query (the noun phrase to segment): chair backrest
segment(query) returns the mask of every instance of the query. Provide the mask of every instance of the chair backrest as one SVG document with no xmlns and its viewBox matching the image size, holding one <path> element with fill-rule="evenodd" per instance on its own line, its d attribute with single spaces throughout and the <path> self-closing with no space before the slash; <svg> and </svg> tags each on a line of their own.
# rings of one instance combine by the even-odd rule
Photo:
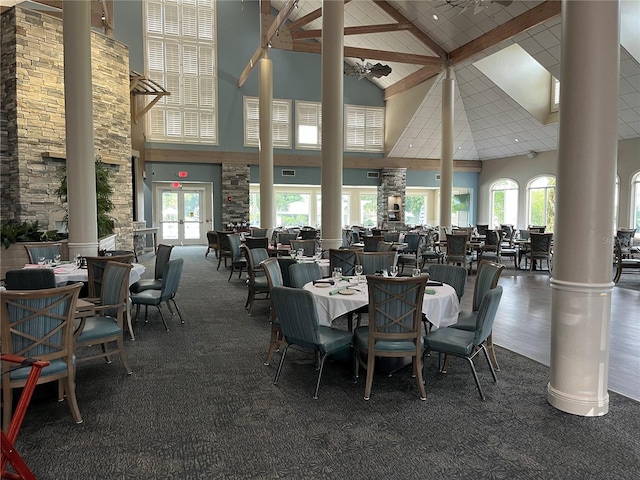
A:
<svg viewBox="0 0 640 480">
<path fill-rule="evenodd" d="M 500 229 L 503 231 L 504 239 L 509 242 L 512 242 L 515 232 L 515 230 L 511 224 L 500 224 Z"/>
<path fill-rule="evenodd" d="M 296 263 L 289 266 L 289 275 L 292 288 L 302 288 L 305 284 L 315 280 L 318 280 L 322 278 L 322 273 L 318 264 L 314 262 L 312 263 Z"/>
<path fill-rule="evenodd" d="M 244 243 L 246 247 L 250 249 L 259 248 L 268 249 L 269 244 L 268 243 L 269 239 L 266 237 L 254 237 L 250 238 L 246 238 Z"/>
<path fill-rule="evenodd" d="M 481 260 L 478 264 L 474 291 L 472 311 L 477 311 L 486 293 L 497 286 L 500 276 L 505 267 L 505 265 L 485 260 Z"/>
<path fill-rule="evenodd" d="M 546 227 L 547 226 L 540 226 L 530 225 L 529 224 L 528 229 L 530 232 L 545 233 Z"/>
<path fill-rule="evenodd" d="M 160 297 L 160 302 L 173 298 L 177 292 L 183 268 L 184 262 L 184 258 L 177 258 L 179 259 L 170 260 L 167 264 L 164 272 L 161 292 Z"/>
<path fill-rule="evenodd" d="M 274 286 L 284 286 L 283 277 L 280 265 L 277 258 L 271 256 L 270 258 L 263 260 L 261 264 L 266 275 L 270 291 Z"/>
<path fill-rule="evenodd" d="M 351 238 L 350 237 L 351 235 L 349 230 L 343 229 L 342 232 L 342 247 L 347 247 L 349 246 L 351 242 Z"/>
<path fill-rule="evenodd" d="M 484 342 L 491 333 L 493 328 L 496 313 L 502 296 L 503 290 L 502 286 L 496 286 L 496 287 L 488 291 L 483 298 L 477 313 L 476 320 L 476 326 L 474 340 L 474 345 L 479 345 Z"/>
<path fill-rule="evenodd" d="M 455 289 L 459 302 L 464 294 L 468 271 L 464 267 L 451 264 L 432 264 L 428 266 L 427 271 L 431 280 L 438 281 L 452 286 Z"/>
<path fill-rule="evenodd" d="M 380 339 L 399 341 L 413 339 L 416 343 L 415 348 L 419 349 L 420 345 L 422 310 L 422 305 L 427 277 L 406 277 L 394 278 L 371 276 L 367 276 L 369 299 L 369 352 L 374 351 L 376 342 Z"/>
<path fill-rule="evenodd" d="M 385 242 L 399 242 L 400 232 L 383 232 L 382 235 Z"/>
<path fill-rule="evenodd" d="M 268 229 L 264 228 L 251 227 L 251 236 L 254 237 L 265 237 L 266 239 L 267 235 Z"/>
<path fill-rule="evenodd" d="M 404 237 L 403 242 L 408 245 L 402 250 L 402 253 L 410 254 L 417 253 L 420 240 L 421 237 L 419 233 L 407 233 Z"/>
<path fill-rule="evenodd" d="M 292 287 L 289 275 L 289 267 L 293 264 L 297 263 L 297 260 L 290 257 L 277 257 L 280 267 L 283 280 L 283 285 L 288 287 Z"/>
<path fill-rule="evenodd" d="M 553 233 L 541 233 L 531 232 L 531 251 L 532 255 L 541 254 L 546 254 L 550 253 L 551 249 Z"/>
<path fill-rule="evenodd" d="M 315 238 L 310 240 L 290 240 L 290 244 L 292 249 L 297 250 L 302 249 L 304 253 L 304 256 L 314 256 L 317 244 Z"/>
<path fill-rule="evenodd" d="M 330 265 L 329 268 L 330 272 L 333 272 L 334 268 L 339 267 L 342 269 L 343 275 L 348 276 L 354 275 L 354 270 L 356 263 L 356 251 L 347 249 L 329 249 L 329 261 Z"/>
<path fill-rule="evenodd" d="M 354 230 L 350 231 L 349 244 L 358 243 L 360 243 L 361 239 L 360 233 L 358 231 Z"/>
<path fill-rule="evenodd" d="M 520 229 L 519 232 L 519 238 L 522 240 L 529 240 L 531 232 L 528 230 L 524 229 Z"/>
<path fill-rule="evenodd" d="M 304 228 L 300 231 L 300 235 L 303 241 L 304 240 L 313 240 L 315 241 L 317 234 L 317 230 L 315 229 Z"/>
<path fill-rule="evenodd" d="M 494 251 L 498 253 L 501 249 L 502 237 L 502 230 L 496 230 L 487 230 L 485 233 L 485 242 L 482 248 L 483 251 Z"/>
<path fill-rule="evenodd" d="M 103 274 L 100 302 L 101 306 L 113 305 L 114 309 L 105 309 L 100 314 L 114 317 L 118 316 L 122 321 L 122 315 L 129 292 L 128 288 L 129 284 L 129 275 L 133 265 L 117 262 L 107 262 Z"/>
<path fill-rule="evenodd" d="M 216 231 L 216 233 L 218 237 L 218 242 L 219 248 L 221 252 L 229 252 L 230 250 L 229 237 L 229 233 L 228 232 L 220 231 Z"/>
<path fill-rule="evenodd" d="M 37 263 L 39 258 L 42 257 L 49 260 L 53 260 L 55 256 L 61 254 L 61 244 L 47 244 L 45 245 L 25 245 L 25 249 L 26 249 L 29 257 L 30 263 L 35 264 Z"/>
<path fill-rule="evenodd" d="M 465 256 L 467 253 L 467 243 L 469 238 L 467 232 L 462 234 L 446 234 L 447 242 L 447 256 Z"/>
<path fill-rule="evenodd" d="M 24 291 L 14 291 L 8 290 L 0 292 L 1 317 L 0 337 L 3 354 L 10 354 L 46 360 L 64 359 L 70 366 L 73 358 L 73 338 L 75 307 L 82 284 L 76 283 L 71 285 L 47 289 Z"/>
<path fill-rule="evenodd" d="M 379 242 L 384 241 L 384 237 L 380 234 L 380 235 L 363 236 L 364 250 L 366 252 L 377 252 L 377 246 Z"/>
<path fill-rule="evenodd" d="M 486 231 L 488 230 L 489 226 L 488 224 L 477 224 L 476 226 L 476 230 L 478 235 L 485 235 Z"/>
<path fill-rule="evenodd" d="M 5 286 L 9 290 L 35 290 L 51 288 L 55 288 L 56 286 L 55 274 L 53 270 L 48 268 L 26 268 L 22 269 L 10 270 L 6 272 Z"/>
<path fill-rule="evenodd" d="M 367 275 L 371 275 L 384 270 L 388 270 L 390 265 L 396 265 L 397 261 L 397 252 L 393 251 L 387 252 L 376 252 L 356 251 L 356 263 L 363 266 L 363 274 Z"/>
<path fill-rule="evenodd" d="M 254 278 L 258 274 L 263 274 L 263 269 L 261 263 L 269 257 L 268 250 L 265 248 L 253 248 L 251 249 L 244 245 L 243 244 L 242 248 L 248 263 L 248 272 L 251 278 Z"/>
<path fill-rule="evenodd" d="M 320 343 L 319 332 L 319 323 L 313 295 L 311 292 L 301 289 L 279 286 L 272 289 L 271 294 L 273 306 L 285 339 L 289 343 L 293 343 L 304 347 L 313 349 L 318 347 Z"/>
<path fill-rule="evenodd" d="M 240 248 L 241 244 L 241 238 L 239 234 L 235 233 L 233 234 L 228 234 L 227 236 L 229 241 L 229 245 L 231 253 L 231 257 L 233 261 L 238 260 L 242 258 L 242 253 Z"/>
<path fill-rule="evenodd" d="M 173 247 L 173 245 L 159 244 L 157 248 L 154 270 L 154 278 L 157 280 L 162 280 L 162 276 L 166 265 L 170 258 Z M 217 240 L 217 234 L 216 237 Z"/>
<path fill-rule="evenodd" d="M 290 245 L 291 240 L 293 240 L 297 239 L 298 235 L 297 233 L 281 232 L 280 231 L 277 235 L 277 243 L 281 244 L 282 245 Z"/>
<path fill-rule="evenodd" d="M 629 249 L 633 244 L 633 240 L 635 235 L 636 229 L 621 229 L 616 231 L 616 237 L 620 243 L 620 248 L 625 249 Z"/>
<path fill-rule="evenodd" d="M 214 249 L 218 247 L 218 236 L 216 232 L 214 231 L 207 231 L 206 234 L 207 236 L 208 246 Z"/>
<path fill-rule="evenodd" d="M 376 251 L 379 252 L 387 252 L 392 251 L 393 243 L 394 242 L 388 241 L 390 242 L 385 241 L 381 241 L 379 242 L 378 242 Z"/>
<path fill-rule="evenodd" d="M 103 256 L 91 257 L 86 257 L 87 262 L 88 280 L 88 296 L 94 298 L 101 298 L 103 279 L 103 275 L 106 264 L 110 261 L 128 264 L 132 263 L 134 255 L 130 254 L 128 255 L 113 256 L 107 257 Z"/>
</svg>

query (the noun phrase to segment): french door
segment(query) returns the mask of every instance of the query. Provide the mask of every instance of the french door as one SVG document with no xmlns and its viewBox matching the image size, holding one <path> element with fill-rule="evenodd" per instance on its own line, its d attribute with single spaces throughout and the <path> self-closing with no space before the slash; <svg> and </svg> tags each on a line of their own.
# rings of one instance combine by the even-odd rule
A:
<svg viewBox="0 0 640 480">
<path fill-rule="evenodd" d="M 161 243 L 176 245 L 203 244 L 204 240 L 203 204 L 205 189 L 197 187 L 182 187 L 178 188 L 160 187 L 157 195 L 159 219 L 159 234 Z"/>
</svg>

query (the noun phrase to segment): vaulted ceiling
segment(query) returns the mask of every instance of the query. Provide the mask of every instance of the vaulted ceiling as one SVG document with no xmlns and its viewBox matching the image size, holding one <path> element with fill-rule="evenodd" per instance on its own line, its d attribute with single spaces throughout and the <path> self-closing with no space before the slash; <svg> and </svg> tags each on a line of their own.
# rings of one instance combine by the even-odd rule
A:
<svg viewBox="0 0 640 480">
<path fill-rule="evenodd" d="M 429 0 L 346 0 L 345 5 L 345 60 L 350 63 L 365 61 L 388 64 L 393 72 L 385 77 L 368 79 L 383 89 L 387 100 L 413 87 L 422 88 L 421 100 L 400 133 L 386 145 L 388 157 L 423 158 L 440 158 L 441 138 L 441 81 L 446 58 L 453 67 L 455 82 L 454 160 L 483 160 L 557 149 L 558 125 L 554 123 L 543 124 L 478 69 L 473 63 L 516 42 L 552 75 L 560 80 L 561 5 L 559 1 Z M 269 22 L 279 35 L 271 35 L 273 47 L 320 53 L 322 0 L 271 0 L 270 5 L 280 12 L 280 23 Z M 618 135 L 620 139 L 640 137 L 640 62 L 621 46 Z M 632 13 L 640 21 L 637 5 Z M 622 1 L 627 6 L 635 2 Z"/>
</svg>

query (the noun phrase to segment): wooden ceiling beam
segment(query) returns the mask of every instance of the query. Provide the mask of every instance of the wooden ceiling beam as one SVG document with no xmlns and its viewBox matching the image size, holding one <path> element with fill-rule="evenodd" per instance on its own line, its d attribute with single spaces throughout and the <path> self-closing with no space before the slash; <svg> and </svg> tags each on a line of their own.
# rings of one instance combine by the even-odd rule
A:
<svg viewBox="0 0 640 480">
<path fill-rule="evenodd" d="M 322 8 L 318 8 L 310 13 L 288 24 L 287 26 L 291 33 L 314 21 L 322 16 Z M 345 5 L 351 1 L 349 0 L 345 0 Z"/>
<path fill-rule="evenodd" d="M 350 27 L 344 27 L 344 36 L 350 35 L 369 34 L 403 31 L 411 29 L 411 24 L 405 23 L 392 23 L 390 24 L 367 25 Z M 291 33 L 292 39 L 296 40 L 321 38 L 322 34 L 322 29 L 315 29 L 313 30 L 301 30 Z"/>
<path fill-rule="evenodd" d="M 384 99 L 387 100 L 394 95 L 405 91 L 427 80 L 443 71 L 444 65 L 438 66 L 426 66 L 416 71 L 388 87 L 384 91 Z"/>
<path fill-rule="evenodd" d="M 442 68 L 442 61 L 439 57 L 435 57 L 404 53 L 344 46 L 344 57 L 349 58 L 362 58 L 374 60 L 422 65 L 437 66 Z M 305 42 L 300 41 L 293 42 L 292 51 L 308 53 L 321 53 L 322 44 L 315 42 Z"/>
</svg>

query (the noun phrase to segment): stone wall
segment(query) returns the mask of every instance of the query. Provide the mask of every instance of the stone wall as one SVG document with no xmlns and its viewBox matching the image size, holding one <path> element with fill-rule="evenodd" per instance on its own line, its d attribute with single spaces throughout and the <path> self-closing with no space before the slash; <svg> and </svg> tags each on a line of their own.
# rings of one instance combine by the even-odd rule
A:
<svg viewBox="0 0 640 480">
<path fill-rule="evenodd" d="M 62 215 L 62 206 L 54 192 L 59 184 L 60 169 L 65 163 L 66 154 L 63 39 L 62 20 L 37 12 L 16 7 L 3 13 L 1 23 L 2 32 L 1 98 L 2 107 L 7 117 L 7 148 L 1 172 L 1 222 L 38 220 L 40 224 L 52 228 Z M 127 46 L 99 33 L 91 32 L 92 60 L 95 158 L 108 164 L 112 177 L 114 211 L 110 212 L 115 221 L 119 249 L 131 249 L 133 245 L 132 223 L 133 217 L 133 198 L 131 176 L 130 102 L 129 85 L 129 59 Z"/>
<path fill-rule="evenodd" d="M 378 225 L 385 223 L 389 224 L 389 209 L 390 211 L 389 200 L 390 196 L 400 196 L 400 218 L 397 224 L 402 224 L 404 220 L 406 181 L 407 168 L 384 168 L 381 172 L 381 179 L 380 184 L 377 189 L 378 197 L 377 213 Z"/>
<path fill-rule="evenodd" d="M 222 198 L 223 202 L 221 219 L 223 228 L 230 222 L 236 223 L 249 220 L 249 166 L 245 165 L 232 164 L 222 163 Z"/>
</svg>

